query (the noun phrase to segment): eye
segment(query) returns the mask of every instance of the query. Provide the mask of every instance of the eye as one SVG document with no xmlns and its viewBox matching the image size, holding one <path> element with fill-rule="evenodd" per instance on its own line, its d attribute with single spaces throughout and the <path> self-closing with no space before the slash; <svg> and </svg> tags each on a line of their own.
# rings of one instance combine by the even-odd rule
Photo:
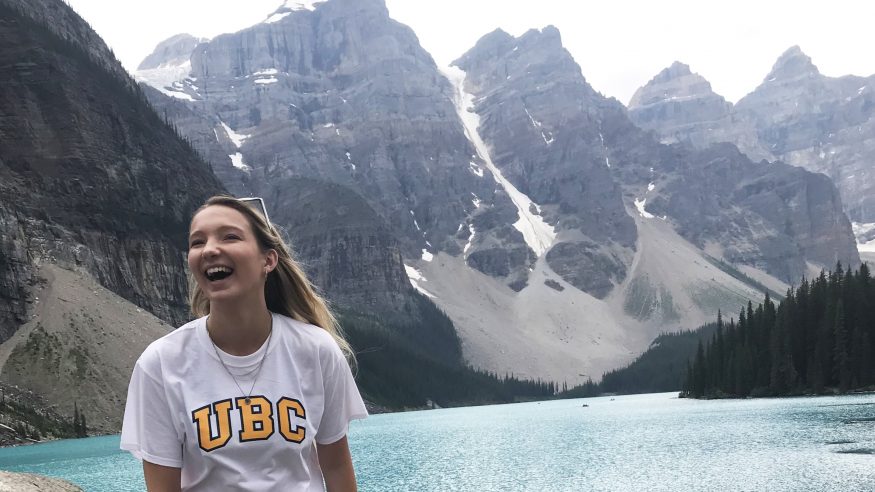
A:
<svg viewBox="0 0 875 492">
<path fill-rule="evenodd" d="M 192 240 L 190 243 L 190 248 L 192 248 L 203 244 L 204 241 L 200 239 L 195 239 L 197 240 Z"/>
<path fill-rule="evenodd" d="M 227 240 L 239 240 L 240 238 L 238 235 L 234 234 L 229 234 L 225 236 L 226 241 Z"/>
</svg>

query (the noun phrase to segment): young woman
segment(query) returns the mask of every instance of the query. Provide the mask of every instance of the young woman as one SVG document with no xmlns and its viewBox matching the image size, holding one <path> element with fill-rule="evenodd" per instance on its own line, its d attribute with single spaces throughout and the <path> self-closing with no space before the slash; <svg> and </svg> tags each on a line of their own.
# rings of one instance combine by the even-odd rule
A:
<svg viewBox="0 0 875 492">
<path fill-rule="evenodd" d="M 350 420 L 368 416 L 346 359 L 351 353 L 324 301 L 315 292 L 268 219 L 238 199 L 215 196 L 196 212 L 190 224 L 188 263 L 191 274 L 191 308 L 197 318 L 151 344 L 136 363 L 130 383 L 120 446 L 142 461 L 148 491 L 243 490 L 323 491 L 323 481 L 329 492 L 357 490 L 346 436 Z"/>
</svg>

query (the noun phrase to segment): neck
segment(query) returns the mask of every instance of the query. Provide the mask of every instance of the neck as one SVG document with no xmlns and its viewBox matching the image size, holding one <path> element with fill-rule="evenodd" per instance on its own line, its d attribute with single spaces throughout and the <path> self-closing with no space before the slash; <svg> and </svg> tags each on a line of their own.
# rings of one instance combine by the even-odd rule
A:
<svg viewBox="0 0 875 492">
<path fill-rule="evenodd" d="M 229 354 L 239 356 L 248 355 L 258 350 L 268 337 L 272 328 L 271 314 L 263 304 L 254 308 L 240 309 L 239 306 L 211 305 L 207 325 L 209 335 L 216 347 Z"/>
</svg>

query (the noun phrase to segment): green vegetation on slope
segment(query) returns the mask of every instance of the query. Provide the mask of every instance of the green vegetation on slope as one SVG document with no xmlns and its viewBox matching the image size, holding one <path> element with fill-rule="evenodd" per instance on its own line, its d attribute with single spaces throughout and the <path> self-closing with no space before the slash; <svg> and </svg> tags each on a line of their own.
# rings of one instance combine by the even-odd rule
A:
<svg viewBox="0 0 875 492">
<path fill-rule="evenodd" d="M 356 353 L 357 370 L 356 379 L 363 396 L 370 401 L 393 409 L 424 407 L 430 401 L 442 407 L 519 401 L 551 398 L 557 390 L 554 382 L 520 380 L 510 375 L 500 376 L 470 368 L 461 359 L 457 339 L 451 323 L 444 313 L 435 307 L 423 310 L 427 315 L 417 327 L 370 316 L 341 311 L 339 318 L 346 335 Z M 431 334 L 431 339 L 417 339 L 416 333 L 410 330 L 416 330 L 423 335 Z M 445 337 L 434 336 L 441 332 Z M 457 341 L 455 346 L 451 343 L 451 339 Z"/>
<path fill-rule="evenodd" d="M 865 263 L 856 272 L 843 270 L 840 263 L 832 273 L 823 273 L 813 281 L 803 280 L 798 288 L 788 290 L 786 298 L 776 307 L 767 293 L 765 301 L 755 308 L 750 303 L 739 315 L 738 321 L 732 320 L 726 325 L 719 318 L 717 329 L 707 345 L 700 345 L 687 371 L 683 394 L 694 398 L 764 396 L 850 391 L 875 385 L 875 343 L 875 284 Z"/>
<path fill-rule="evenodd" d="M 682 388 L 688 362 L 695 354 L 697 347 L 701 340 L 706 339 L 716 330 L 717 324 L 712 323 L 693 331 L 684 331 L 659 335 L 651 344 L 647 351 L 626 367 L 607 372 L 599 383 L 589 381 L 559 394 L 559 398 L 575 398 L 597 396 L 601 394 L 628 394 L 662 392 L 678 390 Z"/>
</svg>

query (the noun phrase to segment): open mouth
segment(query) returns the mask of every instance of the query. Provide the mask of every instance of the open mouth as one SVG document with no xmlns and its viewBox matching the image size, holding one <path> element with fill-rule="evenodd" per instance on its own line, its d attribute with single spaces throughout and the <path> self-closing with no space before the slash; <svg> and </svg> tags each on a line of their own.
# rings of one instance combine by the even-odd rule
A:
<svg viewBox="0 0 875 492">
<path fill-rule="evenodd" d="M 228 267 L 220 266 L 218 267 L 213 267 L 206 270 L 205 273 L 206 278 L 210 281 L 216 281 L 224 279 L 231 275 L 234 270 Z"/>
</svg>

